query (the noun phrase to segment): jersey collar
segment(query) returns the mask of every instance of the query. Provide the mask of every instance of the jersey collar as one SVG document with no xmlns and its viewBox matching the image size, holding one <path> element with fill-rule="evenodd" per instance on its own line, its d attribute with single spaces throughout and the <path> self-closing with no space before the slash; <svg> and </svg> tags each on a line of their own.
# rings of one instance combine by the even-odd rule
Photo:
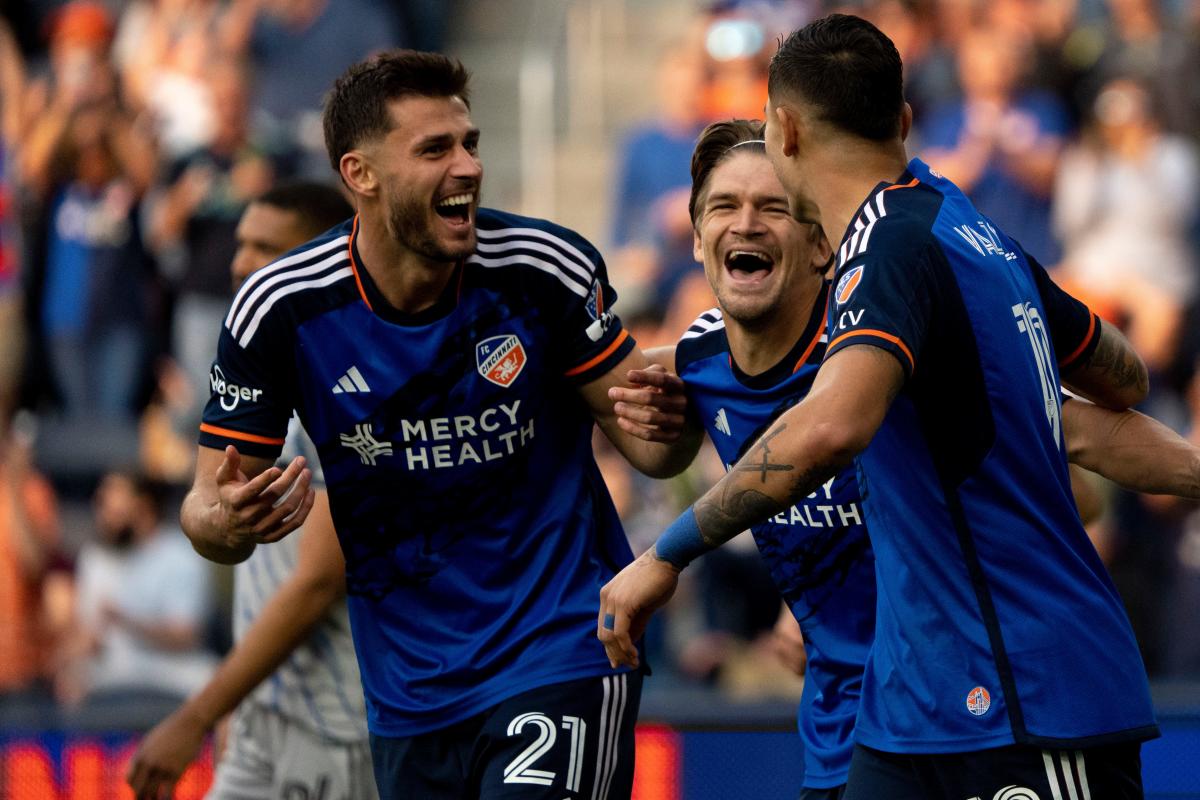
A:
<svg viewBox="0 0 1200 800">
<path fill-rule="evenodd" d="M 913 172 L 919 167 L 924 167 L 923 163 L 914 157 L 895 182 L 882 181 L 871 190 L 852 216 L 850 225 L 845 230 L 838 246 L 836 263 L 840 266 L 846 259 L 841 256 L 841 252 L 855 233 L 869 225 L 875 219 L 883 215 L 884 193 L 891 190 L 913 187 L 919 182 Z"/>
<path fill-rule="evenodd" d="M 750 375 L 742 371 L 730 353 L 730 363 L 731 371 L 737 381 L 747 388 L 758 390 L 769 389 L 781 383 L 806 364 L 819 364 L 824 355 L 824 348 L 819 344 L 824 335 L 830 288 L 830 281 L 825 281 L 813 304 L 809 320 L 804 331 L 795 344 L 776 364 L 763 372 L 755 375 Z M 726 332 L 726 343 L 729 336 Z"/>
<path fill-rule="evenodd" d="M 411 327 L 427 325 L 445 317 L 456 307 L 461 290 L 463 275 L 463 265 L 461 261 L 456 265 L 454 273 L 442 293 L 434 304 L 420 312 L 410 313 L 396 308 L 389 303 L 364 267 L 362 259 L 357 247 L 357 237 L 359 226 L 359 219 L 356 215 L 348 245 L 351 264 L 359 290 L 362 299 L 369 309 L 386 321 L 399 325 Z"/>
</svg>

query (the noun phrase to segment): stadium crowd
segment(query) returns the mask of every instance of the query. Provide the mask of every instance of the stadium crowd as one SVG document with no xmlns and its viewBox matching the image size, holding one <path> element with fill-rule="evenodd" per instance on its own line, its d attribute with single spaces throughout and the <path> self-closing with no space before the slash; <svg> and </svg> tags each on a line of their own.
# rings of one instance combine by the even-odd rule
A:
<svg viewBox="0 0 1200 800">
<path fill-rule="evenodd" d="M 398 45 L 440 50 L 446 37 L 446 4 L 432 0 L 130 0 L 122 2 L 26 2 L 0 22 L 0 718 L 55 702 L 67 708 L 121 707 L 132 695 L 180 698 L 201 686 L 228 640 L 229 577 L 193 555 L 173 519 L 193 462 L 200 411 L 209 394 L 211 350 L 232 295 L 229 273 L 238 221 L 247 204 L 282 179 L 336 180 L 325 163 L 319 123 L 322 94 L 345 67 L 373 51 Z M 658 62 L 658 113 L 618 141 L 609 234 L 598 238 L 621 298 L 617 311 L 643 347 L 672 343 L 714 299 L 692 252 L 689 158 L 698 131 L 715 119 L 762 116 L 767 65 L 779 35 L 822 13 L 842 9 L 869 17 L 896 42 L 907 67 L 906 90 L 919 122 L 910 149 L 969 192 L 979 207 L 1053 270 L 1055 278 L 1125 332 L 1153 372 L 1146 411 L 1200 442 L 1200 80 L 1200 2 L 1193 0 L 867 0 L 845 3 L 724 1 L 707 5 Z M 775 626 L 780 604 L 748 538 L 704 558 L 649 637 L 655 680 L 709 681 L 736 693 L 798 694 L 796 678 L 763 653 L 795 651 Z M 1088 529 L 1122 591 L 1152 676 L 1200 678 L 1200 510 L 1182 502 L 1125 494 L 1092 480 L 1103 509 Z M 601 436 L 596 451 L 636 553 L 724 470 L 713 451 L 680 479 L 658 483 L 635 473 Z"/>
</svg>

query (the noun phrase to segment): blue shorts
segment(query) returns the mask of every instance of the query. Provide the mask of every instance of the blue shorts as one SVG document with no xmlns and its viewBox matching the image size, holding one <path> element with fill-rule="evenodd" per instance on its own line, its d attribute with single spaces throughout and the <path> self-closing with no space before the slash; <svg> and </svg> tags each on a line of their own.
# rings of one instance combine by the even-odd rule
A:
<svg viewBox="0 0 1200 800">
<path fill-rule="evenodd" d="M 637 672 L 576 680 L 537 688 L 506 700 L 486 712 L 446 728 L 413 737 L 394 738 L 371 735 L 371 747 L 375 776 L 381 800 L 458 800 L 475 799 L 561 800 L 569 795 L 611 800 L 628 800 L 632 790 L 634 767 L 634 733 L 642 685 L 642 674 Z"/>
<path fill-rule="evenodd" d="M 839 786 L 827 788 L 812 788 L 806 787 L 801 790 L 798 800 L 843 800 L 845 793 L 846 786 L 843 784 Z"/>
</svg>

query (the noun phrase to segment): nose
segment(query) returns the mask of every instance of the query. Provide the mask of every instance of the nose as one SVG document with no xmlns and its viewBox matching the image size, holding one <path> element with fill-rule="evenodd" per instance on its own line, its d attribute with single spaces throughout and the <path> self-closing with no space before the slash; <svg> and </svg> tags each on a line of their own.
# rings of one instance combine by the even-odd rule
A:
<svg viewBox="0 0 1200 800">
<path fill-rule="evenodd" d="M 479 182 L 482 175 L 482 164 L 477 151 L 473 152 L 460 144 L 456 149 L 456 157 L 452 168 L 451 177 Z"/>
<path fill-rule="evenodd" d="M 748 203 L 741 206 L 731 228 L 732 232 L 745 237 L 751 237 L 762 235 L 766 229 L 761 213 L 754 205 Z"/>
</svg>

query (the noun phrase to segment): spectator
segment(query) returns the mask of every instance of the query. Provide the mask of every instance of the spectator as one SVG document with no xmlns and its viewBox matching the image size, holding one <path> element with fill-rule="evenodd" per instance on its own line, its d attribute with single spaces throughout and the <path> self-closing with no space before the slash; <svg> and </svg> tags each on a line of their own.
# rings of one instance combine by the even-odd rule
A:
<svg viewBox="0 0 1200 800">
<path fill-rule="evenodd" d="M 1020 91 L 1020 69 L 1031 53 L 1029 39 L 1001 30 L 974 28 L 963 37 L 957 51 L 959 80 L 964 94 L 963 99 L 938 111 L 922 129 L 923 159 L 963 189 L 979 209 L 1043 263 L 1053 265 L 1059 260 L 1059 248 L 1049 226 L 1050 199 L 1058 158 L 1068 131 L 1067 110 L 1054 96 L 1042 91 Z"/>
<path fill-rule="evenodd" d="M 20 255 L 19 232 L 16 217 L 16 179 L 12 149 L 21 139 L 21 133 L 24 126 L 23 101 L 25 91 L 24 64 L 12 31 L 4 20 L 0 18 L 0 441 L 6 436 L 5 425 L 14 408 L 24 356 L 24 310 L 20 279 Z"/>
<path fill-rule="evenodd" d="M 58 679 L 58 697 L 68 705 L 118 703 L 132 696 L 169 695 L 177 702 L 205 683 L 215 665 L 215 657 L 204 649 L 203 639 L 210 612 L 209 567 L 194 553 L 178 527 L 164 524 L 160 488 L 138 475 L 114 472 L 104 476 L 94 497 L 95 525 L 99 540 L 85 544 L 79 555 L 75 630 L 65 652 L 64 667 Z"/>
</svg>

